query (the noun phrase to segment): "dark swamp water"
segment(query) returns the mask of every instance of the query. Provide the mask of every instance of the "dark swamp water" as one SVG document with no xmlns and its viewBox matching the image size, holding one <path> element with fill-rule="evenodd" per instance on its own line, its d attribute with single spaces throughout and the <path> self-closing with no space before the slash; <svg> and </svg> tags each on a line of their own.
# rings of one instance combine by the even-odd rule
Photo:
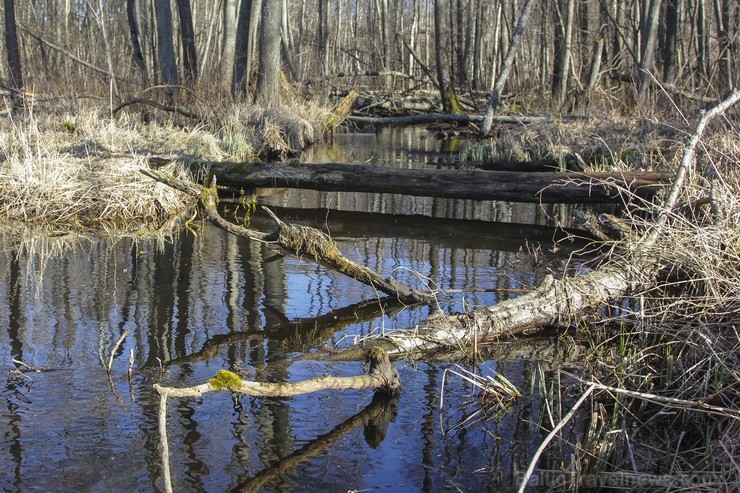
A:
<svg viewBox="0 0 740 493">
<path fill-rule="evenodd" d="M 429 314 L 428 308 L 378 309 L 374 290 L 307 261 L 274 256 L 264 245 L 239 239 L 205 223 L 196 233 L 181 231 L 164 243 L 149 239 L 61 239 L 20 245 L 14 235 L 0 232 L 0 362 L 3 378 L 0 426 L 0 488 L 4 491 L 160 491 L 164 489 L 157 428 L 158 396 L 151 386 L 155 383 L 178 387 L 203 383 L 219 369 L 231 369 L 257 381 L 295 381 L 327 374 L 345 376 L 361 373 L 361 363 L 315 361 L 300 355 L 324 344 L 341 347 L 370 334 L 411 326 Z M 515 480 L 547 433 L 541 377 L 551 375 L 535 361 L 509 358 L 482 362 L 475 371 L 485 376 L 499 371 L 525 394 L 499 419 L 467 419 L 480 409 L 476 388 L 448 374 L 443 390 L 442 375 L 453 363 L 396 362 L 404 389 L 398 398 L 377 401 L 369 390 L 328 391 L 290 398 L 253 398 L 213 392 L 200 399 L 170 399 L 167 419 L 174 491 L 505 491 L 517 486 Z M 552 226 L 558 208 L 362 194 L 323 194 L 305 191 L 278 191 L 260 198 L 282 217 L 329 230 L 347 257 L 415 286 L 433 283 L 440 291 L 440 307 L 449 312 L 493 304 L 537 283 L 549 266 L 532 260 L 527 247 L 549 250 L 558 234 Z M 375 161 L 407 166 L 446 161 L 451 146 L 419 128 L 337 136 L 336 145 L 314 149 L 309 161 Z M 132 331 L 115 354 L 110 380 L 104 370 L 112 347 L 124 330 Z M 16 373 L 13 358 L 44 371 Z M 555 466 L 562 457 L 544 457 Z M 130 354 L 133 358 L 131 378 L 127 374 Z M 444 390 L 444 409 L 438 408 Z"/>
</svg>

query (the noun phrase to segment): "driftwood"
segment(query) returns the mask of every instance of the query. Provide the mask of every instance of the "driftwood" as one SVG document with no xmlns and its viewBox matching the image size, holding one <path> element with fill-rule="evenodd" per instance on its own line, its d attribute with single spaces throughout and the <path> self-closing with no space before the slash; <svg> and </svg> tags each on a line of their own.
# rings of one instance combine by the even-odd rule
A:
<svg viewBox="0 0 740 493">
<path fill-rule="evenodd" d="M 217 391 L 228 391 L 240 394 L 257 397 L 286 397 L 332 389 L 375 389 L 387 394 L 397 393 L 401 387 L 397 370 L 390 363 L 386 352 L 377 347 L 369 350 L 367 354 L 366 363 L 367 374 L 349 377 L 336 377 L 328 375 L 298 382 L 265 382 L 245 381 L 236 374 L 222 369 L 211 379 L 205 383 L 196 386 L 185 388 L 178 388 L 162 386 L 158 384 L 154 385 L 155 390 L 162 395 L 166 394 L 169 397 L 199 397 L 206 393 Z"/>
<path fill-rule="evenodd" d="M 263 164 L 210 162 L 191 164 L 191 169 L 197 176 L 205 167 L 210 175 L 217 177 L 219 185 L 237 188 L 266 187 L 311 189 L 315 190 L 405 194 L 415 196 L 539 203 L 623 203 L 625 191 L 648 199 L 670 182 L 670 173 L 625 172 L 615 173 L 545 172 L 519 172 L 435 169 L 402 169 L 363 164 L 309 164 L 267 163 Z"/>
<path fill-rule="evenodd" d="M 265 208 L 278 225 L 277 230 L 269 234 L 240 226 L 230 222 L 221 217 L 217 209 L 218 198 L 214 179 L 211 187 L 207 188 L 182 181 L 154 170 L 143 169 L 142 173 L 152 178 L 198 198 L 210 220 L 226 231 L 239 236 L 269 243 L 282 251 L 299 257 L 310 256 L 314 261 L 355 279 L 389 295 L 397 297 L 400 301 L 412 304 L 434 300 L 431 294 L 423 293 L 397 282 L 392 278 L 386 278 L 369 268 L 347 259 L 328 235 L 316 229 L 305 226 L 284 223 Z"/>
</svg>

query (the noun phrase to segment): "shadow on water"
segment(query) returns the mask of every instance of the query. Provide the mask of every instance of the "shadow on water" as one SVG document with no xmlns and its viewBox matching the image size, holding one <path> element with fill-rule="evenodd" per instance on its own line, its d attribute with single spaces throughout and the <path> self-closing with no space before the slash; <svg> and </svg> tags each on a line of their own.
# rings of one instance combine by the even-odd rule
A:
<svg viewBox="0 0 740 493">
<path fill-rule="evenodd" d="M 319 347 L 340 347 L 370 334 L 412 326 L 429 314 L 429 308 L 380 303 L 374 290 L 304 260 L 276 256 L 267 245 L 233 237 L 206 223 L 195 234 L 180 232 L 167 240 L 86 238 L 19 241 L 17 235 L 0 231 L 0 363 L 4 380 L 0 424 L 0 488 L 4 491 L 161 491 L 163 486 L 157 427 L 158 398 L 151 385 L 187 386 L 202 383 L 222 367 L 239 372 L 246 378 L 264 381 L 302 380 L 326 374 L 351 375 L 361 372 L 361 363 L 297 358 Z M 542 401 L 546 391 L 555 403 L 567 384 L 552 384 L 550 370 L 525 355 L 544 354 L 554 345 L 545 340 L 531 350 L 496 349 L 476 369 L 483 374 L 499 371 L 526 395 L 501 417 L 455 427 L 478 408 L 477 391 L 464 381 L 449 379 L 442 389 L 442 374 L 448 362 L 396 362 L 404 389 L 396 401 L 376 400 L 369 391 L 322 392 L 282 399 L 259 399 L 220 393 L 197 399 L 177 399 L 169 405 L 168 426 L 174 491 L 340 491 L 373 489 L 391 491 L 496 491 L 509 488 L 548 428 Z M 515 296 L 538 282 L 551 265 L 526 252 L 531 248 L 547 253 L 561 233 L 537 221 L 500 224 L 477 219 L 449 218 L 411 213 L 395 216 L 295 205 L 277 210 L 280 216 L 330 230 L 347 257 L 415 286 L 432 286 L 440 292 L 440 307 L 447 311 L 460 311 Z M 126 329 L 132 332 L 115 354 L 110 384 L 104 366 L 113 345 Z M 17 372 L 14 359 L 41 371 Z M 132 379 L 127 378 L 129 354 L 134 358 Z M 261 216 L 253 217 L 253 225 L 267 224 Z M 442 391 L 445 407 L 438 409 Z M 574 421 L 574 434 L 582 422 Z"/>
</svg>

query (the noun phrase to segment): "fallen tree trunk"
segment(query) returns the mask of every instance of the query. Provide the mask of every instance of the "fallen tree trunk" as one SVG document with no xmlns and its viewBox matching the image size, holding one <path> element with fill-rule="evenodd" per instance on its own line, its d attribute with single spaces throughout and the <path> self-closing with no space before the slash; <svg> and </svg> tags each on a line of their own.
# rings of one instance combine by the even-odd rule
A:
<svg viewBox="0 0 740 493">
<path fill-rule="evenodd" d="M 397 355 L 422 351 L 427 352 L 459 347 L 472 347 L 477 341 L 490 340 L 535 332 L 546 326 L 568 324 L 583 314 L 626 296 L 652 286 L 660 273 L 661 262 L 648 252 L 658 239 L 659 233 L 675 206 L 677 196 L 694 161 L 695 150 L 706 126 L 711 119 L 719 115 L 740 99 L 740 91 L 735 90 L 725 99 L 702 116 L 693 135 L 687 145 L 668 195 L 652 228 L 641 238 L 636 240 L 624 255 L 616 256 L 599 269 L 583 275 L 555 277 L 549 274 L 536 289 L 518 298 L 507 300 L 493 306 L 449 317 L 444 315 L 429 318 L 410 330 L 401 330 L 385 335 L 374 342 Z"/>
<path fill-rule="evenodd" d="M 434 169 L 401 169 L 362 164 L 217 163 L 217 162 L 191 164 L 191 170 L 197 175 L 206 169 L 210 176 L 216 176 L 219 184 L 235 188 L 264 187 L 311 189 L 315 190 L 381 193 L 390 193 L 430 197 L 539 203 L 623 203 L 624 191 L 648 199 L 670 182 L 672 174 L 632 172 L 611 173 L 549 172 L 524 172 Z"/>
<path fill-rule="evenodd" d="M 465 114 L 425 113 L 425 114 L 391 117 L 374 117 L 348 116 L 346 120 L 352 123 L 360 125 L 416 125 L 436 123 L 462 123 L 466 124 L 475 123 L 479 123 L 483 121 L 483 115 Z M 500 115 L 492 117 L 495 123 L 520 125 L 531 124 L 538 124 L 556 121 L 566 121 L 570 120 L 577 121 L 586 119 L 576 115 L 571 115 L 554 118 L 550 116 L 533 116 Z"/>
</svg>

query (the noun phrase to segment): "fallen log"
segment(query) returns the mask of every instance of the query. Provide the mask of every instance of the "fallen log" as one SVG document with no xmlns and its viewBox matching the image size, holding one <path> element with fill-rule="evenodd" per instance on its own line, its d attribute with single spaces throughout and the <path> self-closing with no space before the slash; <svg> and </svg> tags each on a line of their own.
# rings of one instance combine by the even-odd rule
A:
<svg viewBox="0 0 740 493">
<path fill-rule="evenodd" d="M 403 169 L 364 164 L 340 164 L 238 163 L 211 162 L 191 164 L 191 169 L 197 177 L 205 172 L 217 178 L 219 185 L 237 188 L 293 188 L 332 191 L 387 193 L 432 197 L 538 203 L 623 203 L 625 191 L 647 200 L 670 183 L 671 174 L 647 172 L 591 173 L 571 172 L 523 172 L 435 169 Z"/>
<path fill-rule="evenodd" d="M 419 352 L 427 353 L 452 348 L 473 347 L 478 341 L 491 340 L 536 332 L 547 326 L 565 326 L 586 313 L 654 285 L 662 269 L 661 261 L 650 253 L 675 206 L 677 197 L 694 162 L 695 150 L 709 121 L 740 100 L 740 90 L 735 90 L 725 99 L 701 116 L 694 133 L 687 145 L 668 194 L 652 227 L 641 237 L 636 239 L 624 254 L 615 256 L 598 269 L 582 275 L 555 277 L 549 274 L 536 289 L 518 298 L 506 300 L 496 305 L 466 313 L 449 316 L 442 314 L 429 318 L 410 330 L 400 330 L 386 334 L 372 342 L 399 356 Z"/>
<path fill-rule="evenodd" d="M 373 117 L 349 116 L 346 120 L 352 123 L 360 125 L 416 125 L 436 123 L 457 123 L 466 124 L 479 123 L 483 121 L 483 115 L 467 114 L 425 113 L 425 114 L 391 117 Z M 504 124 L 524 125 L 529 124 L 538 124 L 557 121 L 575 121 L 584 120 L 585 117 L 574 115 L 561 116 L 556 118 L 549 116 L 535 116 L 499 115 L 493 117 L 493 122 Z"/>
</svg>

